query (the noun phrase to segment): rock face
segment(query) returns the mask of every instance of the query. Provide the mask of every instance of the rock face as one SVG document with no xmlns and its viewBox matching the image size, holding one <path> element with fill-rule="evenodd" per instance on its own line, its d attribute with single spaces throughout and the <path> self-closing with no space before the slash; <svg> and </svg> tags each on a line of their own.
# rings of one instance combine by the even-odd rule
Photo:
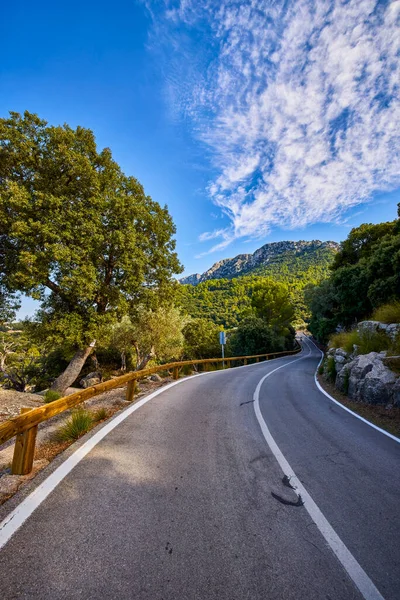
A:
<svg viewBox="0 0 400 600">
<path fill-rule="evenodd" d="M 189 284 L 194 285 L 210 279 L 229 278 L 242 274 L 273 261 L 283 254 L 288 253 L 298 255 L 304 252 L 311 252 L 325 248 L 330 248 L 337 251 L 340 245 L 332 241 L 322 242 L 317 239 L 312 241 L 285 241 L 266 244 L 257 250 L 252 254 L 240 254 L 233 258 L 225 259 L 217 262 L 208 270 L 202 274 L 195 274 L 184 277 L 179 280 L 181 284 Z"/>
<path fill-rule="evenodd" d="M 87 388 L 95 385 L 102 382 L 102 375 L 101 373 L 96 371 L 97 372 L 92 372 L 87 375 L 81 379 L 79 383 L 82 387 L 86 389 Z"/>
<path fill-rule="evenodd" d="M 384 333 L 393 340 L 395 339 L 397 335 L 400 331 L 400 323 L 387 324 L 377 321 L 364 321 L 359 323 L 357 328 L 360 333 L 365 332 L 369 332 L 371 333 L 376 332 L 380 332 Z"/>
<path fill-rule="evenodd" d="M 385 364 L 386 352 L 372 352 L 368 354 L 355 356 L 354 354 L 349 355 L 342 348 L 329 351 L 328 355 L 332 357 L 335 362 L 336 372 L 335 387 L 341 392 L 346 394 L 353 400 L 370 404 L 378 404 L 385 405 L 392 404 L 396 406 L 400 406 L 400 378 Z"/>
</svg>

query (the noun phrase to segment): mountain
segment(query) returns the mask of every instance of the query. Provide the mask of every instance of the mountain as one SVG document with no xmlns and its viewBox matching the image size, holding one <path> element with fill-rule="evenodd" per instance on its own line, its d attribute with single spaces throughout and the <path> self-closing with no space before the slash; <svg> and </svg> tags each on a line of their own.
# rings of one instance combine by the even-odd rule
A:
<svg viewBox="0 0 400 600">
<path fill-rule="evenodd" d="M 283 241 L 266 244 L 251 254 L 240 254 L 233 258 L 224 259 L 215 263 L 212 267 L 202 274 L 195 274 L 184 277 L 179 280 L 181 284 L 197 285 L 207 280 L 224 278 L 229 279 L 244 275 L 255 274 L 260 275 L 277 274 L 280 266 L 288 268 L 293 261 L 304 263 L 322 263 L 331 262 L 334 254 L 339 250 L 339 244 L 332 241 L 321 242 L 319 239 L 311 241 Z"/>
</svg>

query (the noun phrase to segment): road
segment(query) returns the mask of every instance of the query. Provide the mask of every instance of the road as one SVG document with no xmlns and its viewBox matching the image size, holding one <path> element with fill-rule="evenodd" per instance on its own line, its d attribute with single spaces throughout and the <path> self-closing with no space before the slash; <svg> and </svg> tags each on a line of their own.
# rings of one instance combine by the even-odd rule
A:
<svg viewBox="0 0 400 600">
<path fill-rule="evenodd" d="M 74 599 L 227 600 L 342 600 L 383 597 L 387 600 L 398 600 L 400 587 L 400 444 L 352 416 L 324 396 L 314 384 L 314 373 L 320 357 L 318 350 L 305 340 L 302 354 L 188 379 L 162 392 L 120 423 L 66 476 L 6 544 L 0 554 L 0 586 L 2 598 Z M 259 389 L 259 411 L 280 451 L 325 518 L 372 585 L 372 592 L 361 592 L 322 535 L 307 506 L 285 505 L 271 493 L 295 503 L 297 494 L 281 482 L 284 474 L 263 434 L 255 410 L 254 393 L 262 377 L 269 374 Z"/>
</svg>

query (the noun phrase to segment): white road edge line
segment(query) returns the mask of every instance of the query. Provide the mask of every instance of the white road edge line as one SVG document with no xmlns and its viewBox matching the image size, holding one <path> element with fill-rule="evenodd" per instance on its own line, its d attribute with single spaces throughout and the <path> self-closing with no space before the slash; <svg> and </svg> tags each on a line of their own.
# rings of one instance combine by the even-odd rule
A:
<svg viewBox="0 0 400 600">
<path fill-rule="evenodd" d="M 284 474 L 291 477 L 291 483 L 293 482 L 296 487 L 296 491 L 302 496 L 305 508 L 328 544 L 364 598 L 366 600 L 385 600 L 379 591 L 336 533 L 319 508 L 298 478 L 279 448 L 271 434 L 267 425 L 261 413 L 259 401 L 260 392 L 262 385 L 266 379 L 277 371 L 305 358 L 311 355 L 311 348 L 307 345 L 309 350 L 309 354 L 296 359 L 273 370 L 264 376 L 259 382 L 254 393 L 254 410 L 263 435 L 269 447 L 274 455 Z"/>
<path fill-rule="evenodd" d="M 313 341 L 307 338 L 307 341 L 311 342 L 317 349 L 321 354 L 321 359 L 319 363 L 315 372 L 314 377 L 315 383 L 320 392 L 324 394 L 327 397 L 333 402 L 344 410 L 365 423 L 371 427 L 395 441 L 395 442 L 400 443 L 400 438 L 399 438 L 376 425 L 353 411 L 335 399 L 327 392 L 324 389 L 320 384 L 317 377 L 318 369 L 322 362 L 324 357 L 324 354 Z"/>
<path fill-rule="evenodd" d="M 198 377 L 226 372 L 221 370 L 202 373 L 178 380 L 166 385 L 138 401 L 113 418 L 88 440 L 83 444 L 42 482 L 38 487 L 8 514 L 0 524 L 0 551 L 12 536 L 32 514 L 47 497 L 72 470 L 102 439 L 130 415 L 155 397 L 174 386 Z M 263 361 L 261 362 L 234 368 L 237 369 L 264 365 L 270 361 Z"/>
</svg>

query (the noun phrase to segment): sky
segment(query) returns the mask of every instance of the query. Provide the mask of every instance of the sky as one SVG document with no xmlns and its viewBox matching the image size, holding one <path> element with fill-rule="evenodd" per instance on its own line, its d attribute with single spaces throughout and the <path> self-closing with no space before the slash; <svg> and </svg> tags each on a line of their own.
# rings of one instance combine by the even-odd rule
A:
<svg viewBox="0 0 400 600">
<path fill-rule="evenodd" d="M 216 260 L 250 252 L 268 242 L 299 239 L 344 240 L 351 228 L 365 222 L 394 220 L 400 196 L 400 72 L 400 1 L 366 0 L 339 1 L 311 0 L 168 0 L 94 1 L 59 3 L 21 1 L 3 6 L 0 27 L 2 54 L 0 62 L 0 116 L 29 109 L 52 124 L 82 125 L 94 130 L 99 148 L 109 147 L 125 172 L 138 178 L 152 197 L 169 208 L 177 227 L 177 249 L 186 274 L 207 270 Z M 25 299 L 20 317 L 31 313 L 35 304 Z"/>
</svg>

